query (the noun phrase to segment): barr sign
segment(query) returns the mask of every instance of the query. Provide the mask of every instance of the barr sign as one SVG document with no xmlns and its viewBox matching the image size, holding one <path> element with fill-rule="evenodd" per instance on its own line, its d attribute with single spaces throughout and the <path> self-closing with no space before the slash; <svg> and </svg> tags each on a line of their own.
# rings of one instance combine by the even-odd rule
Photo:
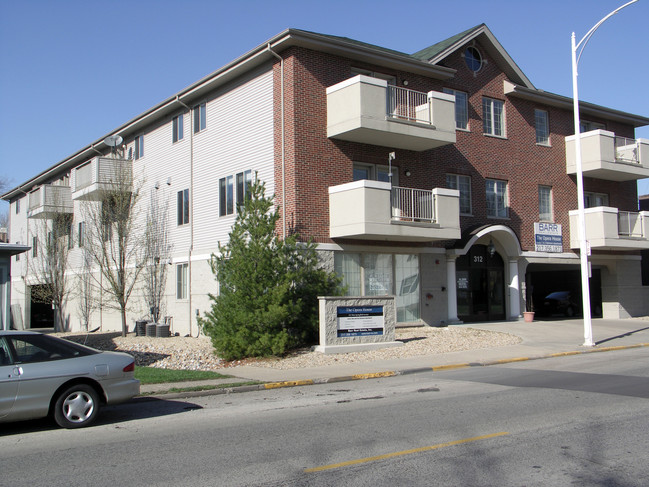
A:
<svg viewBox="0 0 649 487">
<path fill-rule="evenodd" d="M 546 252 L 559 253 L 563 251 L 562 229 L 560 224 L 544 222 L 534 222 L 535 246 L 535 250 L 541 252 Z"/>
<path fill-rule="evenodd" d="M 337 337 L 352 337 L 357 336 L 380 335 L 384 335 L 384 315 L 383 306 L 357 306 L 345 307 L 339 306 L 337 309 Z"/>
</svg>

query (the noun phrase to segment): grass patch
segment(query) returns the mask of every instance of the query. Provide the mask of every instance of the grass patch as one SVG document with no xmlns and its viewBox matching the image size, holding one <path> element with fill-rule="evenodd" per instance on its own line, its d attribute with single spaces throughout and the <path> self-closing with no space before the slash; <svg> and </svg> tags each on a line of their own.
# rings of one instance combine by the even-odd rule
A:
<svg viewBox="0 0 649 487">
<path fill-rule="evenodd" d="M 228 378 L 232 376 L 230 376 L 210 371 L 181 370 L 169 369 L 164 369 L 152 367 L 147 367 L 135 366 L 135 378 L 141 381 L 142 384 L 155 384 L 171 382 L 178 382 L 217 379 Z"/>
<path fill-rule="evenodd" d="M 256 385 L 261 384 L 264 382 L 256 381 L 245 381 L 247 382 L 233 383 L 222 384 L 214 385 L 202 385 L 186 387 L 175 388 L 171 388 L 164 393 L 182 393 L 204 391 L 237 387 L 251 385 Z M 153 391 L 151 392 L 141 393 L 140 396 L 146 396 L 157 395 L 161 394 L 161 391 Z"/>
</svg>

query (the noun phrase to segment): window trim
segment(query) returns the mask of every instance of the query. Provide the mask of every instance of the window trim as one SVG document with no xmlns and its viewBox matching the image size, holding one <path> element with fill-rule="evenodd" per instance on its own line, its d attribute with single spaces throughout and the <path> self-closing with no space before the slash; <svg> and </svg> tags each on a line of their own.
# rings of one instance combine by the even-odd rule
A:
<svg viewBox="0 0 649 487">
<path fill-rule="evenodd" d="M 483 96 L 482 101 L 483 131 L 483 135 L 498 138 L 507 138 L 506 122 L 505 105 L 505 101 L 494 98 Z M 494 108 L 497 105 L 501 106 L 501 119 L 500 128 L 501 134 L 496 133 L 496 116 Z M 485 102 L 488 102 L 489 110 L 489 123 L 491 127 L 491 131 L 487 131 L 487 117 L 485 108 L 486 108 Z"/>
<path fill-rule="evenodd" d="M 485 204 L 486 214 L 487 218 L 500 219 L 509 219 L 510 217 L 509 187 L 508 181 L 500 179 L 489 178 L 485 178 L 485 182 L 486 206 Z M 498 194 L 497 187 L 499 182 L 505 185 L 504 198 L 504 208 L 506 215 L 498 215 L 497 200 L 496 201 L 495 214 L 489 214 L 489 207 L 488 203 L 489 199 L 489 195 L 492 194 L 497 198 Z M 489 193 L 487 190 L 487 186 L 490 181 L 495 183 L 494 190 L 495 188 L 495 193 Z"/>
<path fill-rule="evenodd" d="M 206 120 L 207 120 L 206 107 L 206 102 L 195 104 L 192 109 L 193 111 L 192 117 L 193 121 L 193 127 L 192 129 L 194 134 L 197 134 L 205 130 L 207 125 Z"/>
<path fill-rule="evenodd" d="M 353 172 L 357 169 L 367 169 L 369 176 L 368 180 L 376 181 L 389 182 L 389 165 L 376 164 L 357 161 L 353 161 Z M 399 166 L 392 165 L 392 186 L 399 186 Z M 388 174 L 388 181 L 379 180 L 379 173 L 384 173 Z M 352 178 L 355 182 L 356 180 L 352 172 Z"/>
<path fill-rule="evenodd" d="M 588 191 L 584 191 L 584 206 L 585 208 L 608 207 L 610 203 L 609 202 L 609 196 L 607 193 L 603 193 Z M 597 206 L 589 206 L 587 203 L 588 199 L 593 197 L 600 198 L 606 200 L 604 204 Z"/>
<path fill-rule="evenodd" d="M 139 135 L 134 138 L 134 160 L 138 160 L 144 157 L 144 138 L 143 134 Z"/>
<path fill-rule="evenodd" d="M 457 189 L 460 193 L 460 200 L 459 198 L 460 206 L 460 215 L 465 216 L 473 216 L 472 199 L 472 183 L 471 176 L 453 173 L 446 173 L 446 181 L 448 189 Z M 466 178 L 468 181 L 468 193 L 469 213 L 462 212 L 462 195 L 463 193 L 460 187 L 460 178 Z M 451 188 L 449 185 L 449 177 L 455 178 L 456 188 Z"/>
<path fill-rule="evenodd" d="M 457 130 L 469 132 L 470 130 L 469 107 L 469 96 L 468 92 L 457 90 L 450 88 L 443 88 L 443 92 L 452 95 L 456 97 L 455 106 L 456 131 Z M 458 113 L 457 94 L 459 93 L 465 96 L 464 101 L 464 113 L 466 117 L 466 126 L 462 127 L 458 126 Z"/>
<path fill-rule="evenodd" d="M 33 236 L 32 239 L 32 257 L 34 258 L 38 258 L 38 240 L 37 236 Z"/>
<path fill-rule="evenodd" d="M 180 114 L 172 118 L 172 143 L 176 143 L 184 139 L 184 114 Z"/>
<path fill-rule="evenodd" d="M 535 135 L 536 145 L 547 147 L 551 147 L 549 124 L 549 111 L 540 109 L 534 109 L 535 131 Z M 540 141 L 539 133 L 539 129 L 544 129 L 544 135 L 542 132 L 541 136 L 545 135 L 545 141 Z M 544 120 L 540 120 L 538 114 L 544 114 Z M 543 126 L 539 126 L 539 121 L 543 121 Z"/>
<path fill-rule="evenodd" d="M 182 226 L 186 225 L 190 223 L 190 207 L 189 188 L 177 192 L 177 225 Z"/>
<path fill-rule="evenodd" d="M 554 215 L 553 194 L 553 190 L 552 186 L 548 185 L 538 185 L 538 193 L 539 215 L 539 222 L 554 222 Z M 549 215 L 550 215 L 549 219 L 544 219 L 541 210 L 541 193 L 542 189 L 548 189 L 548 193 Z"/>
<path fill-rule="evenodd" d="M 246 170 L 229 175 L 223 177 L 219 179 L 219 217 L 225 217 L 233 215 L 237 212 L 239 207 L 243 204 L 246 198 L 250 196 L 249 187 L 254 183 L 256 176 L 252 170 Z"/>
<path fill-rule="evenodd" d="M 181 263 L 176 264 L 176 300 L 188 300 L 188 262 Z"/>
</svg>

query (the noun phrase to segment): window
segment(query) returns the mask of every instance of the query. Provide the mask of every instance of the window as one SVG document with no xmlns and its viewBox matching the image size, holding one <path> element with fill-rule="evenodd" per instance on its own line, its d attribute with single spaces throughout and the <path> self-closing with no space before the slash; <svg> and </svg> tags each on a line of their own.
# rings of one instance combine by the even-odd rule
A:
<svg viewBox="0 0 649 487">
<path fill-rule="evenodd" d="M 503 137 L 505 136 L 504 113 L 504 105 L 503 101 L 493 99 L 484 97 L 483 100 L 483 134 Z"/>
<path fill-rule="evenodd" d="M 194 107 L 193 111 L 194 117 L 193 129 L 194 133 L 198 133 L 206 128 L 206 103 L 202 103 Z"/>
<path fill-rule="evenodd" d="M 390 182 L 389 166 L 356 162 L 353 165 L 353 180 L 356 181 L 365 179 L 386 182 Z M 399 171 L 398 167 L 394 166 L 392 168 L 392 182 L 393 186 L 399 186 Z"/>
<path fill-rule="evenodd" d="M 361 74 L 370 77 L 387 81 L 389 85 L 396 85 L 396 78 L 393 76 L 388 74 L 367 70 L 365 69 L 352 67 L 351 71 L 354 76 Z"/>
<path fill-rule="evenodd" d="M 444 88 L 444 93 L 451 94 L 455 96 L 455 110 L 456 128 L 463 130 L 468 130 L 468 95 L 466 92 L 458 91 L 452 89 Z"/>
<path fill-rule="evenodd" d="M 18 261 L 20 260 L 20 255 L 18 252 L 15 256 L 15 260 Z M 17 240 L 16 245 L 20 245 L 20 241 L 19 243 Z"/>
<path fill-rule="evenodd" d="M 32 239 L 32 256 L 35 258 L 37 258 L 38 254 L 38 241 L 37 237 L 34 236 Z"/>
<path fill-rule="evenodd" d="M 584 208 L 590 208 L 604 206 L 609 206 L 609 201 L 607 194 L 588 192 L 584 192 Z"/>
<path fill-rule="evenodd" d="M 250 198 L 250 187 L 252 184 L 252 172 L 253 171 L 249 170 L 242 173 L 238 173 L 236 176 L 236 185 L 237 183 L 236 197 L 237 205 L 239 206 L 243 204 L 246 199 Z"/>
<path fill-rule="evenodd" d="M 550 145 L 549 136 L 549 124 L 548 113 L 547 111 L 535 109 L 535 119 L 536 141 L 537 144 L 549 146 Z"/>
<path fill-rule="evenodd" d="M 233 203 L 234 199 L 233 190 L 234 192 L 233 179 L 232 175 L 227 177 L 220 179 L 219 184 L 219 216 L 231 215 L 234 211 L 234 207 Z"/>
<path fill-rule="evenodd" d="M 605 130 L 606 127 L 605 124 L 597 122 L 593 122 L 585 120 L 580 120 L 580 132 L 582 133 L 594 130 L 599 130 L 597 129 Z"/>
<path fill-rule="evenodd" d="M 142 135 L 135 137 L 135 144 L 134 157 L 136 161 L 144 156 L 144 146 L 143 135 Z"/>
<path fill-rule="evenodd" d="M 446 174 L 446 184 L 449 189 L 455 189 L 460 191 L 460 213 L 463 214 L 468 215 L 472 213 L 471 200 L 471 178 L 468 176 L 452 174 Z"/>
<path fill-rule="evenodd" d="M 176 289 L 177 293 L 176 294 L 177 299 L 187 299 L 188 291 L 187 287 L 188 279 L 188 263 L 184 263 L 176 265 L 176 282 L 177 280 Z"/>
<path fill-rule="evenodd" d="M 470 70 L 476 73 L 481 69 L 483 62 L 482 57 L 480 52 L 476 47 L 470 46 L 465 50 L 464 55 L 465 61 Z"/>
<path fill-rule="evenodd" d="M 539 221 L 553 222 L 552 194 L 552 189 L 550 186 L 546 186 L 540 185 L 538 189 L 539 211 Z"/>
<path fill-rule="evenodd" d="M 190 209 L 189 202 L 189 190 L 185 189 L 177 192 L 177 223 L 179 226 L 184 225 L 189 223 L 189 213 Z"/>
<path fill-rule="evenodd" d="M 78 245 L 80 249 L 84 246 L 85 238 L 86 238 L 85 231 L 85 222 L 79 222 L 78 227 Z"/>
<path fill-rule="evenodd" d="M 487 217 L 504 218 L 508 217 L 508 204 L 507 181 L 487 179 L 486 182 L 486 193 Z"/>
<path fill-rule="evenodd" d="M 18 198 L 15 203 L 15 213 L 18 214 L 20 213 L 20 201 Z"/>
<path fill-rule="evenodd" d="M 182 114 L 172 118 L 172 142 L 174 143 L 178 141 L 183 139 L 184 133 L 183 124 L 183 120 L 184 116 Z"/>
<path fill-rule="evenodd" d="M 15 352 L 16 363 L 32 363 L 56 360 L 60 360 L 96 354 L 98 351 L 65 340 L 55 339 L 45 336 L 36 334 L 32 335 L 10 336 L 9 339 Z"/>
</svg>

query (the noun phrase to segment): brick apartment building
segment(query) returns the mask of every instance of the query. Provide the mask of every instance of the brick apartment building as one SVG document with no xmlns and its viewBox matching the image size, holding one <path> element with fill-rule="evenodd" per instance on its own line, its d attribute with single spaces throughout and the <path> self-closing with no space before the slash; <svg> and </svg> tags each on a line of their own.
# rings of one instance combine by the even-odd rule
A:
<svg viewBox="0 0 649 487">
<path fill-rule="evenodd" d="M 226 238 L 247 183 L 255 175 L 264 181 L 280 210 L 279 236 L 298 231 L 302 238 L 317 241 L 323 264 L 342 274 L 350 296 L 396 295 L 398 322 L 432 325 L 493 320 L 517 320 L 530 305 L 539 311 L 579 314 L 579 264 L 576 219 L 577 199 L 572 99 L 536 89 L 484 24 L 410 55 L 345 38 L 289 29 L 109 133 L 124 139 L 125 160 L 112 159 L 102 137 L 2 196 L 11 203 L 9 242 L 31 245 L 34 221 L 62 212 L 70 213 L 74 230 L 83 228 L 82 211 L 113 165 L 126 165 L 143 180 L 143 191 L 170 202 L 171 274 L 165 295 L 165 314 L 172 317 L 175 332 L 196 333 L 196 316 L 209 308 L 208 293 L 219 292 L 208 263 L 210 256 Z M 640 251 L 649 248 L 648 213 L 638 211 L 636 180 L 649 176 L 649 140 L 634 140 L 634 128 L 649 124 L 648 118 L 583 102 L 581 107 L 587 235 L 592 253 L 591 301 L 594 317 L 623 318 L 647 313 L 646 289 L 641 284 Z M 12 262 L 12 307 L 26 327 L 35 326 L 35 310 L 44 310 L 30 298 L 30 288 L 39 284 L 30 273 L 29 253 Z M 571 292 L 574 303 L 561 309 L 544 309 L 545 296 L 555 291 Z M 101 306 L 91 322 L 106 329 L 119 329 L 118 314 Z M 147 316 L 146 308 L 136 296 L 129 316 L 134 320 Z M 80 328 L 73 297 L 66 312 L 71 329 Z M 71 275 L 80 268 L 81 250 L 74 247 L 69 261 Z M 56 190 L 62 203 L 48 207 L 46 196 Z"/>
</svg>

